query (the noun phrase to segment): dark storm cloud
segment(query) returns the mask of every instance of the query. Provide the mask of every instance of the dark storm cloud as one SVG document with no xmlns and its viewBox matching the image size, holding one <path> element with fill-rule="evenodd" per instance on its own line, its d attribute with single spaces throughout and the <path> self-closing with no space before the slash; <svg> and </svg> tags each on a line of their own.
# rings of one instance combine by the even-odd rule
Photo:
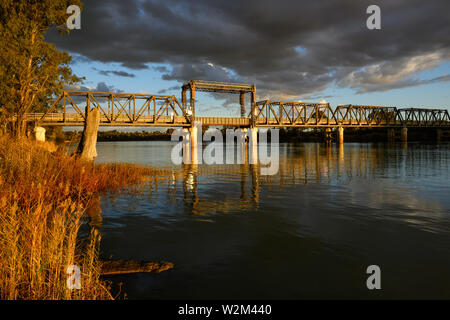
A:
<svg viewBox="0 0 450 320">
<path fill-rule="evenodd" d="M 108 85 L 104 82 L 98 82 L 96 86 L 80 85 L 79 84 L 67 86 L 63 89 L 68 90 L 86 91 L 97 92 L 117 92 L 119 93 L 124 91 L 119 89 L 118 89 L 111 85 Z M 73 96 L 72 95 L 72 99 L 73 99 L 75 103 L 82 103 L 86 101 L 85 97 Z M 97 96 L 96 101 L 101 102 L 105 101 L 105 98 L 98 98 Z"/>
<path fill-rule="evenodd" d="M 67 86 L 64 88 L 67 90 L 92 91 L 93 92 L 124 92 L 121 90 L 117 89 L 113 86 L 112 85 L 108 85 L 104 82 L 98 82 L 96 86 L 92 87 L 93 86 L 83 85 L 77 85 L 79 84 Z"/>
<path fill-rule="evenodd" d="M 393 89 L 403 88 L 424 85 L 441 82 L 450 82 L 450 75 L 444 73 L 444 75 L 430 79 L 421 80 L 417 79 L 407 79 L 409 78 L 399 80 L 394 83 L 388 84 L 373 84 L 368 87 L 367 85 L 368 89 L 358 89 L 358 93 L 368 92 L 381 91 L 385 91 Z"/>
<path fill-rule="evenodd" d="M 123 77 L 135 77 L 135 75 L 133 74 L 122 71 L 110 70 L 99 70 L 95 68 L 92 69 L 96 71 L 99 73 L 99 74 L 107 76 L 113 75 Z"/>
<path fill-rule="evenodd" d="M 180 90 L 180 86 L 172 86 L 166 89 L 163 89 L 158 91 L 158 94 L 166 94 L 174 91 L 178 91 Z"/>
<path fill-rule="evenodd" d="M 122 64 L 124 67 L 132 69 L 137 70 L 147 69 L 148 67 L 145 63 L 141 62 L 137 62 L 131 61 L 133 62 L 127 61 L 126 62 L 122 62 Z"/>
<path fill-rule="evenodd" d="M 77 30 L 67 37 L 58 37 L 52 32 L 48 38 L 62 48 L 97 61 L 121 63 L 124 67 L 135 69 L 148 68 L 147 63 L 167 63 L 171 68 L 158 67 L 163 79 L 185 81 L 191 79 L 201 79 L 255 83 L 261 98 L 272 96 L 293 98 L 312 94 L 333 85 L 352 88 L 359 92 L 382 91 L 394 88 L 423 84 L 416 77 L 418 72 L 437 67 L 441 62 L 450 60 L 450 0 L 416 0 L 376 1 L 382 11 L 382 30 L 370 30 L 366 29 L 366 9 L 373 1 L 328 0 L 322 1 L 283 1 L 279 0 L 237 1 L 230 0 L 216 1 L 206 0 L 190 1 L 174 0 L 154 1 L 132 0 L 128 1 L 116 0 L 105 1 L 89 0 L 85 4 L 82 14 L 81 30 Z M 445 78 L 431 80 L 444 82 Z"/>
</svg>

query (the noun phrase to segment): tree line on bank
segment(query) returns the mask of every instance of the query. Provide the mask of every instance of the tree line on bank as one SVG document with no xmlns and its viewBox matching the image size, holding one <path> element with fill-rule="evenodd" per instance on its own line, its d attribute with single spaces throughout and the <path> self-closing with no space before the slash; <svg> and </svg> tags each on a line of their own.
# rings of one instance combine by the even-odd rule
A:
<svg viewBox="0 0 450 320">
<path fill-rule="evenodd" d="M 172 133 L 176 129 L 170 128 L 166 130 L 156 131 L 133 131 L 135 132 L 116 130 L 102 130 L 98 132 L 97 141 L 170 141 Z M 324 128 L 292 128 L 280 128 L 279 137 L 279 142 L 325 142 L 325 133 Z M 344 133 L 346 142 L 387 142 L 387 128 L 356 128 L 346 128 Z M 81 137 L 81 131 L 64 131 L 59 127 L 47 127 L 46 132 L 47 138 L 58 143 L 71 142 L 75 143 L 79 141 Z M 408 133 L 409 141 L 427 141 L 431 142 L 436 140 L 436 128 L 409 128 Z M 450 135 L 446 132 L 442 136 L 442 141 L 446 141 L 450 140 Z M 226 128 L 221 128 L 224 141 L 226 141 Z M 203 133 L 207 132 L 208 127 L 206 126 L 201 128 Z M 331 132 L 332 139 L 336 139 L 336 132 Z M 270 130 L 267 136 L 270 142 Z"/>
</svg>

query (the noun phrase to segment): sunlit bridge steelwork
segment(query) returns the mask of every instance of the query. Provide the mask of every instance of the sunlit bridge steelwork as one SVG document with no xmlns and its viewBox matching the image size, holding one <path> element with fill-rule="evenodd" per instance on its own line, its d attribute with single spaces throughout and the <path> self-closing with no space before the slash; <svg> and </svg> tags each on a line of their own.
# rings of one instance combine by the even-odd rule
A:
<svg viewBox="0 0 450 320">
<path fill-rule="evenodd" d="M 399 109 L 398 112 L 401 118 L 404 125 L 411 126 L 448 126 L 450 122 L 450 118 L 449 114 L 447 110 L 437 109 L 413 108 L 405 108 L 403 109 Z"/>
<path fill-rule="evenodd" d="M 344 126 L 359 126 L 378 127 L 382 126 L 387 127 L 394 126 L 403 126 L 403 122 L 398 112 L 397 108 L 388 106 L 375 106 L 353 105 L 342 105 L 337 107 L 334 113 L 336 119 L 339 125 Z"/>
<path fill-rule="evenodd" d="M 334 112 L 328 103 L 314 103 L 292 102 L 273 101 L 265 100 L 256 103 L 256 107 L 254 111 L 254 121 L 256 126 L 278 127 L 303 126 L 307 127 L 316 126 L 322 126 L 326 127 L 332 125 L 337 125 L 337 121 L 334 117 Z"/>
<path fill-rule="evenodd" d="M 102 92 L 69 91 L 63 91 L 61 96 L 56 100 L 46 113 L 36 114 L 30 114 L 27 120 L 34 120 L 47 125 L 55 125 L 80 126 L 84 125 L 85 115 L 85 109 L 98 107 L 100 111 L 100 126 L 185 126 L 190 124 L 192 119 L 174 96 L 141 94 L 126 93 Z M 67 112 L 67 107 L 71 107 L 75 112 Z M 81 102 L 84 106 L 80 106 Z"/>
<path fill-rule="evenodd" d="M 340 105 L 333 109 L 328 103 L 288 102 L 283 101 L 265 100 L 256 102 L 255 85 L 192 80 L 182 86 L 182 102 L 177 101 L 176 96 L 109 92 L 98 92 L 66 90 L 56 99 L 46 113 L 31 113 L 27 115 L 26 120 L 40 125 L 61 126 L 84 126 L 86 109 L 99 108 L 100 112 L 100 126 L 123 126 L 184 127 L 188 128 L 193 126 L 195 121 L 207 126 L 256 127 L 322 127 L 327 128 L 340 127 L 384 127 L 388 128 L 425 127 L 450 127 L 450 117 L 447 109 L 438 109 L 399 108 L 388 106 Z M 195 114 L 195 91 L 231 93 L 240 95 L 241 117 L 200 117 Z M 250 111 L 245 117 L 244 95 L 250 92 Z M 186 94 L 190 90 L 190 104 L 187 103 Z"/>
</svg>

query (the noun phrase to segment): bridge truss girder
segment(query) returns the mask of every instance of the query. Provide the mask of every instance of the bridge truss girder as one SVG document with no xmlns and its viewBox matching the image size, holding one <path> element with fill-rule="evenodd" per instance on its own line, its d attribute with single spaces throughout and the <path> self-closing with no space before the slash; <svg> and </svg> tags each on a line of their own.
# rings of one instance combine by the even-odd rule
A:
<svg viewBox="0 0 450 320">
<path fill-rule="evenodd" d="M 397 109 L 396 107 L 382 106 L 346 105 L 342 105 L 333 110 L 328 103 L 287 102 L 266 100 L 255 103 L 255 112 L 253 116 L 253 120 L 256 126 L 277 127 L 340 127 L 401 127 L 408 126 L 431 127 L 450 127 L 450 119 L 448 110 L 442 109 L 418 109 L 414 108 L 404 109 Z"/>
<path fill-rule="evenodd" d="M 256 102 L 253 117 L 254 115 L 254 122 L 256 126 L 325 126 L 334 125 L 337 123 L 334 117 L 334 113 L 329 104 L 317 103 L 293 102 L 287 102 L 266 100 L 262 101 Z"/>
<path fill-rule="evenodd" d="M 85 116 L 86 108 L 92 109 L 98 107 L 100 111 L 100 125 L 151 125 L 184 126 L 191 123 L 191 118 L 183 107 L 174 96 L 104 92 L 91 92 L 70 90 L 66 90 L 57 98 L 49 110 L 39 118 L 38 122 L 54 122 L 69 125 L 71 121 L 75 124 L 79 122 L 84 122 Z M 55 116 L 54 111 L 63 111 L 58 113 L 61 116 Z M 68 108 L 72 107 L 75 112 L 68 112 Z M 86 105 L 81 107 L 82 102 Z"/>
<path fill-rule="evenodd" d="M 440 109 L 411 108 L 404 108 L 398 110 L 399 113 L 405 125 L 410 126 L 417 126 L 421 124 L 428 126 L 447 126 L 450 122 L 450 118 L 448 110 Z"/>
<path fill-rule="evenodd" d="M 399 109 L 395 107 L 383 106 L 342 105 L 333 110 L 328 103 L 289 102 L 266 100 L 253 103 L 255 97 L 254 86 L 238 84 L 226 84 L 215 82 L 203 82 L 197 81 L 190 84 L 194 86 L 198 85 L 201 91 L 220 92 L 227 90 L 233 93 L 239 93 L 245 90 L 252 92 L 252 108 L 247 117 L 236 118 L 218 117 L 197 117 L 188 111 L 185 99 L 181 105 L 174 96 L 107 92 L 93 92 L 70 90 L 64 91 L 54 102 L 50 109 L 44 114 L 29 114 L 27 120 L 47 125 L 63 125 L 67 126 L 84 124 L 86 108 L 98 107 L 101 115 L 100 126 L 137 126 L 188 127 L 192 126 L 195 119 L 205 121 L 204 125 L 219 125 L 244 127 L 248 126 L 275 127 L 412 127 L 445 127 L 450 128 L 450 118 L 448 110 L 442 109 L 421 109 L 413 108 Z M 183 86 L 183 91 L 191 88 Z"/>
<path fill-rule="evenodd" d="M 367 126 L 371 127 L 382 126 L 402 126 L 402 120 L 399 116 L 397 108 L 386 106 L 375 106 L 353 105 L 340 105 L 335 110 L 335 116 L 339 124 L 343 126 Z"/>
</svg>

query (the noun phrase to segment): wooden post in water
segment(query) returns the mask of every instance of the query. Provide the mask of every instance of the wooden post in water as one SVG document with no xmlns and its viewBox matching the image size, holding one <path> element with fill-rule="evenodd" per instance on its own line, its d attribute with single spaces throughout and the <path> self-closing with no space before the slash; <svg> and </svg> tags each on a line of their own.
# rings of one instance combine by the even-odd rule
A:
<svg viewBox="0 0 450 320">
<path fill-rule="evenodd" d="M 97 154 L 96 148 L 97 136 L 100 119 L 100 112 L 98 107 L 89 110 L 89 105 L 86 108 L 86 117 L 83 131 L 80 143 L 77 150 L 77 154 L 84 160 L 93 161 Z"/>
</svg>

